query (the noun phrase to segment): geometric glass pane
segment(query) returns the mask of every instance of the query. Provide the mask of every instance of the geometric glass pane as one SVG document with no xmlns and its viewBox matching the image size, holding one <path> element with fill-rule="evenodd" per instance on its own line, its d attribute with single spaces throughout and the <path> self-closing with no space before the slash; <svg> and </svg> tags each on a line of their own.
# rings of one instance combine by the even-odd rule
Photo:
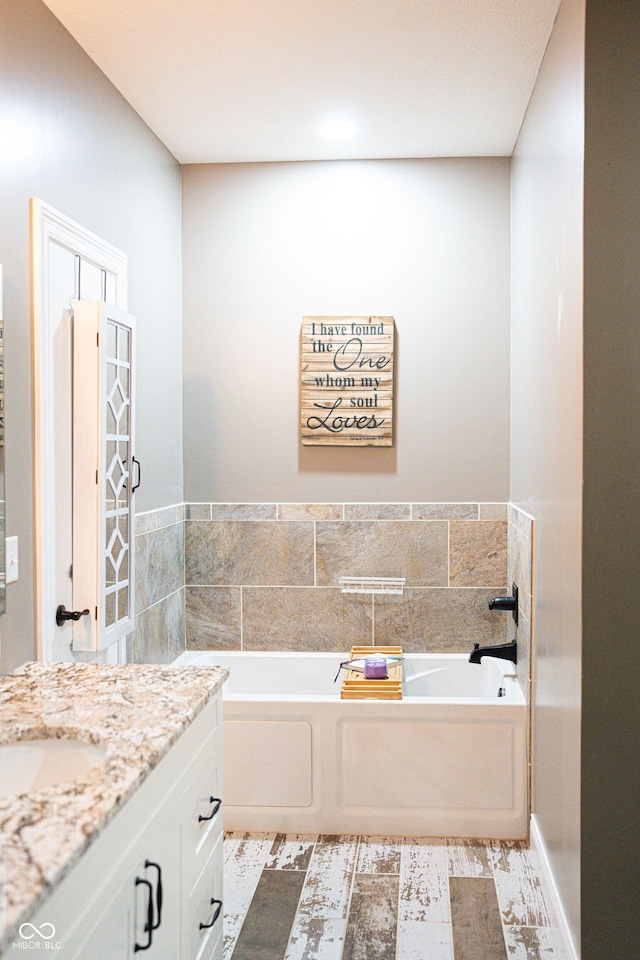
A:
<svg viewBox="0 0 640 960">
<path fill-rule="evenodd" d="M 116 517 L 107 517 L 105 524 L 105 534 L 106 542 L 109 543 L 116 527 Z"/>
<path fill-rule="evenodd" d="M 118 359 L 122 361 L 128 362 L 130 358 L 129 355 L 129 330 L 124 327 L 119 327 Z"/>
<path fill-rule="evenodd" d="M 107 321 L 107 344 L 106 348 L 107 352 L 107 357 L 114 360 L 117 356 L 117 345 L 116 341 L 117 335 L 117 326 L 111 321 Z"/>
<path fill-rule="evenodd" d="M 117 450 L 117 443 L 113 440 L 108 440 L 106 446 L 106 455 L 107 471 L 111 468 L 112 461 L 116 454 Z"/>
<path fill-rule="evenodd" d="M 114 543 L 117 538 L 117 518 L 113 517 L 115 518 L 111 518 L 113 524 L 112 533 L 107 543 L 105 552 L 105 556 L 109 559 L 113 556 L 112 555 Z"/>
<path fill-rule="evenodd" d="M 112 592 L 105 597 L 105 626 L 108 627 L 116 623 L 116 594 Z"/>
<path fill-rule="evenodd" d="M 117 493 L 116 485 L 111 477 L 108 477 L 107 480 L 106 493 L 107 501 L 109 505 L 108 509 L 115 509 L 115 501 Z"/>
<path fill-rule="evenodd" d="M 112 363 L 107 363 L 107 380 L 106 391 L 109 395 L 117 379 L 118 369 L 116 365 Z"/>
<path fill-rule="evenodd" d="M 114 491 L 118 492 L 121 480 L 125 472 L 119 458 L 115 457 L 109 466 L 108 478 L 113 487 Z"/>
<path fill-rule="evenodd" d="M 119 417 L 118 434 L 128 436 L 129 432 L 129 408 L 128 403 L 123 409 Z"/>
<path fill-rule="evenodd" d="M 110 395 L 110 400 L 117 419 L 119 417 L 121 412 L 122 406 L 125 401 L 119 382 L 118 382 Z"/>
<path fill-rule="evenodd" d="M 129 577 L 128 568 L 128 564 L 129 554 L 127 549 L 122 556 L 120 563 L 120 567 L 118 573 L 119 582 L 121 583 L 127 581 Z"/>
<path fill-rule="evenodd" d="M 125 367 L 121 367 L 119 373 L 119 377 L 122 389 L 124 394 L 127 399 L 129 398 L 129 369 Z"/>
<path fill-rule="evenodd" d="M 105 566 L 105 587 L 113 586 L 116 582 L 116 572 L 114 566 L 111 561 L 107 555 Z"/>
<path fill-rule="evenodd" d="M 122 539 L 124 544 L 128 544 L 129 540 L 129 519 L 127 514 L 118 516 L 118 524 L 120 535 Z"/>
<path fill-rule="evenodd" d="M 120 565 L 117 562 L 119 557 L 123 550 L 122 541 L 117 533 L 113 538 L 112 544 L 110 546 L 110 558 L 116 568 Z"/>
<path fill-rule="evenodd" d="M 120 620 L 125 619 L 128 615 L 128 589 L 126 586 L 118 591 L 118 619 Z"/>
<path fill-rule="evenodd" d="M 118 444 L 118 451 L 120 460 L 124 470 L 128 473 L 129 449 L 129 445 L 128 440 L 121 440 Z"/>
<path fill-rule="evenodd" d="M 116 425 L 117 421 L 111 405 L 108 401 L 107 406 L 107 423 L 106 425 L 107 433 L 112 435 L 116 433 Z"/>
</svg>

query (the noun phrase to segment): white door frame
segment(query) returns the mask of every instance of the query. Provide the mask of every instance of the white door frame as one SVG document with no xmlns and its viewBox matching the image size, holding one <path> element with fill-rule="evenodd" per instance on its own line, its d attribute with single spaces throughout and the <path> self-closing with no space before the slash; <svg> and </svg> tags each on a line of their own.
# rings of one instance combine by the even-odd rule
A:
<svg viewBox="0 0 640 960">
<path fill-rule="evenodd" d="M 53 415 L 55 375 L 52 346 L 52 320 L 48 311 L 49 245 L 54 242 L 95 265 L 99 269 L 114 275 L 116 283 L 115 305 L 125 311 L 127 307 L 127 257 L 124 253 L 39 199 L 33 197 L 30 202 L 31 232 L 32 356 L 34 393 L 33 398 L 34 534 L 37 655 L 39 660 L 52 660 L 56 608 L 55 549 L 52 533 L 55 510 L 55 493 L 52 482 L 55 451 L 55 435 Z"/>
</svg>

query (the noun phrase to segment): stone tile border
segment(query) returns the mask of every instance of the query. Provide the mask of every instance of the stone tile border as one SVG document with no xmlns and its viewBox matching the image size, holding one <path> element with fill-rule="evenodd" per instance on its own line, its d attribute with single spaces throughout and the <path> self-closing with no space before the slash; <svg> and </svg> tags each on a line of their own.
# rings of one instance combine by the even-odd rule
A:
<svg viewBox="0 0 640 960">
<path fill-rule="evenodd" d="M 137 536 L 183 521 L 185 516 L 185 504 L 181 503 L 167 507 L 135 514 L 135 535 Z"/>
<path fill-rule="evenodd" d="M 355 502 L 341 503 L 215 503 L 198 502 L 184 504 L 185 520 L 279 520 L 283 521 L 300 520 L 452 520 L 508 520 L 508 506 L 506 502 L 421 503 L 413 502 L 385 503 L 381 502 L 359 503 Z"/>
</svg>

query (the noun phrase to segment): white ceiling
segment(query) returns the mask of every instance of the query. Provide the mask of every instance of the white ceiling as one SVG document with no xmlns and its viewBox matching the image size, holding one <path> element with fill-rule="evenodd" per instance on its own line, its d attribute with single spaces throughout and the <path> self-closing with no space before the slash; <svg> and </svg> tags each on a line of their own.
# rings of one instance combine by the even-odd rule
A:
<svg viewBox="0 0 640 960">
<path fill-rule="evenodd" d="M 560 0 L 45 0 L 47 5 L 181 163 L 364 158 L 507 155 L 512 152 Z M 358 135 L 346 142 L 322 141 L 316 130 L 321 121 L 335 117 L 349 119 L 359 127 Z"/>
</svg>

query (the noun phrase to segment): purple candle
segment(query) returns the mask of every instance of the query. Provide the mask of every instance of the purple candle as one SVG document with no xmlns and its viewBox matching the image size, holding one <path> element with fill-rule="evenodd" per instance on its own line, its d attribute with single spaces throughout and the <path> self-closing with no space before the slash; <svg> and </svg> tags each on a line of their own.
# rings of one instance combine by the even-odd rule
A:
<svg viewBox="0 0 640 960">
<path fill-rule="evenodd" d="M 365 658 L 364 669 L 365 678 L 370 679 L 386 679 L 388 675 L 387 664 L 386 658 L 381 655 L 374 655 Z"/>
</svg>

